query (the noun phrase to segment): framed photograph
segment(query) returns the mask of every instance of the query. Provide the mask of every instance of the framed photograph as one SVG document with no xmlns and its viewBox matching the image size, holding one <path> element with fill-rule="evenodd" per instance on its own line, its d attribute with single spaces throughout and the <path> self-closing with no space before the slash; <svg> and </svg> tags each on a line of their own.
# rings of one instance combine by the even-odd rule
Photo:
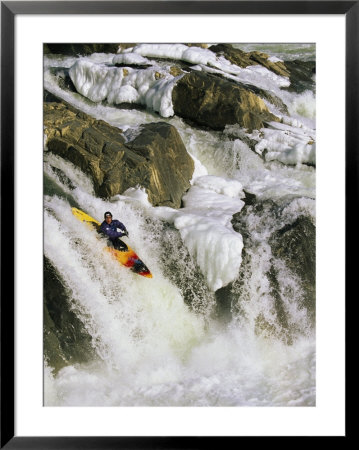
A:
<svg viewBox="0 0 359 450">
<path fill-rule="evenodd" d="M 237 446 L 243 437 L 347 437 L 345 385 L 345 301 L 355 271 L 349 261 L 356 237 L 348 213 L 357 202 L 358 2 L 218 1 L 11 2 L 1 2 L 1 448 L 202 448 L 212 445 Z"/>
</svg>

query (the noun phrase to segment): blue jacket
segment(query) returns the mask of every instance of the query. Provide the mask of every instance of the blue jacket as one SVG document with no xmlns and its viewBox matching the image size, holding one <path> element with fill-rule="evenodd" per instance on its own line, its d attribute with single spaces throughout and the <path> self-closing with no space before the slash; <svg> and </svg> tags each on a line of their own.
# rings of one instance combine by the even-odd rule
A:
<svg viewBox="0 0 359 450">
<path fill-rule="evenodd" d="M 100 232 L 108 236 L 111 240 L 115 240 L 123 236 L 127 233 L 126 227 L 120 221 L 116 220 L 111 220 L 113 221 L 109 224 L 108 225 L 106 221 L 103 221 L 100 227 Z M 123 231 L 118 233 L 117 228 L 121 229 Z"/>
</svg>

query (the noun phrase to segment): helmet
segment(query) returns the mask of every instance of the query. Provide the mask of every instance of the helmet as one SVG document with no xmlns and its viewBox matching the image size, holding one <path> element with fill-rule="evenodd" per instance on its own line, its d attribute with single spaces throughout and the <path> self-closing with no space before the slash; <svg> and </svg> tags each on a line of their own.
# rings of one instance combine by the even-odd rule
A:
<svg viewBox="0 0 359 450">
<path fill-rule="evenodd" d="M 105 217 L 110 216 L 112 219 L 112 213 L 109 211 L 108 211 L 104 213 L 104 218 L 107 218 Z"/>
</svg>

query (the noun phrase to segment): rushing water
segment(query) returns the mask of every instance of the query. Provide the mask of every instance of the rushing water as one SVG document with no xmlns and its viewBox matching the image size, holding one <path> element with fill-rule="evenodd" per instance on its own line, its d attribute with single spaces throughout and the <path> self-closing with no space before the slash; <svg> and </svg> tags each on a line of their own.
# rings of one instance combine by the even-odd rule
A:
<svg viewBox="0 0 359 450">
<path fill-rule="evenodd" d="M 244 131 L 234 126 L 220 133 L 192 128 L 177 116 L 165 118 L 148 110 L 125 110 L 106 103 L 94 103 L 77 93 L 69 92 L 60 87 L 51 67 L 71 67 L 79 58 L 45 58 L 44 87 L 84 112 L 122 129 L 130 136 L 140 124 L 166 120 L 176 127 L 196 165 L 191 189 L 184 198 L 184 208 L 177 210 L 150 206 L 142 189 L 132 189 L 107 201 L 96 197 L 90 180 L 73 165 L 46 151 L 44 155 L 44 255 L 55 271 L 64 291 L 64 295 L 83 332 L 91 337 L 91 356 L 82 362 L 68 363 L 53 367 L 45 363 L 45 405 L 146 406 L 315 406 L 315 331 L 313 315 L 315 299 L 306 304 L 300 280 L 281 257 L 273 254 L 270 239 L 274 233 L 304 215 L 315 225 L 315 153 L 305 153 L 302 142 L 315 138 L 315 94 L 311 91 L 295 94 L 284 91 L 264 74 L 257 83 L 280 96 L 290 113 L 283 117 L 282 127 L 274 127 L 246 136 L 258 142 L 254 153 L 242 139 Z M 129 242 L 153 273 L 153 279 L 143 278 L 114 263 L 95 233 L 80 224 L 71 213 L 71 206 L 77 206 L 100 221 L 104 211 L 110 210 L 130 231 Z M 313 59 L 315 49 L 309 45 L 237 45 L 245 51 L 260 49 L 281 59 Z M 114 55 L 95 54 L 83 59 L 92 63 L 110 63 Z M 243 209 L 243 190 L 256 195 L 258 208 L 252 204 Z M 233 214 L 242 210 L 238 227 L 234 225 Z M 273 294 L 273 276 L 274 271 L 278 294 Z M 268 153 L 262 158 L 263 141 Z M 286 152 L 278 152 L 279 146 L 286 146 Z M 57 351 L 49 346 L 48 353 Z"/>
</svg>

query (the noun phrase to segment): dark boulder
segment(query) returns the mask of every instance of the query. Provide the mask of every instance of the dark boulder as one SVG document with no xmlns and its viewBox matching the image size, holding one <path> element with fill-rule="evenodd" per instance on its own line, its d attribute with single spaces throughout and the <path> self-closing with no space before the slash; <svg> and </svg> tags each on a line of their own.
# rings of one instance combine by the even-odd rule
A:
<svg viewBox="0 0 359 450">
<path fill-rule="evenodd" d="M 245 194 L 245 198 L 243 200 L 245 204 L 245 206 L 252 205 L 256 202 L 256 195 L 252 193 L 248 192 L 245 190 L 243 190 L 244 194 Z M 239 215 L 241 213 L 235 213 Z M 233 218 L 234 220 L 234 217 Z"/>
<path fill-rule="evenodd" d="M 146 124 L 141 127 L 141 133 L 132 141 L 126 144 L 127 147 L 146 160 L 148 167 L 146 170 L 146 177 L 149 201 L 154 205 L 163 205 L 180 207 L 183 194 L 189 188 L 194 169 L 194 163 L 192 159 L 189 155 L 176 128 L 164 122 Z"/>
<path fill-rule="evenodd" d="M 256 51 L 250 52 L 245 52 L 239 49 L 235 48 L 230 44 L 220 44 L 209 47 L 211 48 L 209 49 L 217 54 L 222 55 L 233 64 L 243 68 L 253 65 L 261 65 L 265 67 L 280 76 L 289 77 L 289 72 L 285 64 L 281 61 L 274 62 L 269 60 L 269 55 L 265 53 Z"/>
<path fill-rule="evenodd" d="M 289 344 L 293 343 L 296 337 L 309 331 L 305 324 L 304 328 L 293 323 L 290 310 L 287 306 L 289 298 L 294 301 L 298 308 L 306 311 L 307 325 L 311 328 L 315 326 L 315 264 L 315 227 L 310 217 L 300 216 L 291 223 L 286 224 L 272 233 L 268 242 L 270 247 L 263 243 L 262 233 L 267 233 L 268 228 L 267 221 L 273 225 L 282 219 L 282 207 L 276 204 L 273 200 L 257 201 L 252 197 L 249 202 L 241 212 L 234 215 L 232 221 L 233 229 L 242 234 L 244 244 L 241 268 L 238 279 L 233 282 L 231 287 L 226 289 L 225 296 L 221 293 L 219 305 L 228 315 L 228 307 L 236 316 L 246 318 L 246 310 L 242 306 L 247 302 L 251 301 L 252 291 L 258 281 L 255 275 L 258 262 L 258 255 L 270 255 L 270 260 L 266 270 L 263 274 L 263 282 L 268 284 L 266 295 L 270 296 L 272 300 L 274 319 L 269 321 L 260 313 L 256 319 L 255 328 L 257 334 L 276 336 Z M 285 282 L 283 285 L 283 267 L 285 267 Z M 251 231 L 253 222 L 256 223 L 255 231 Z"/>
<path fill-rule="evenodd" d="M 71 299 L 63 281 L 48 258 L 44 257 L 44 301 L 43 306 L 44 310 L 43 336 L 44 352 L 44 358 L 48 365 L 56 372 L 66 365 L 72 365 L 76 363 L 85 363 L 93 359 L 95 355 L 92 338 L 87 331 L 71 305 Z"/>
<path fill-rule="evenodd" d="M 303 92 L 307 90 L 315 90 L 315 83 L 314 76 L 316 72 L 316 65 L 314 61 L 305 61 L 295 60 L 293 61 L 286 61 L 285 64 L 288 69 L 290 73 L 290 81 L 291 83 L 287 90 L 293 92 L 299 93 Z"/>
<path fill-rule="evenodd" d="M 174 111 L 177 115 L 190 120 L 202 126 L 208 127 L 215 130 L 223 130 L 226 125 L 237 124 L 251 131 L 262 128 L 267 121 L 278 121 L 279 119 L 269 112 L 263 100 L 255 94 L 244 87 L 213 75 L 201 72 L 192 72 L 185 75 L 178 81 L 173 90 L 172 96 Z"/>
<path fill-rule="evenodd" d="M 238 85 L 242 85 L 246 89 L 252 92 L 259 97 L 267 101 L 278 108 L 279 111 L 284 114 L 289 115 L 288 109 L 286 105 L 280 98 L 269 91 L 250 84 L 237 83 Z"/>
<path fill-rule="evenodd" d="M 316 281 L 316 228 L 309 217 L 304 216 L 300 216 L 291 224 L 286 225 L 272 235 L 269 241 L 271 246 L 273 255 L 285 261 L 288 268 L 297 276 L 301 283 L 304 294 L 301 305 L 307 309 L 309 315 L 313 322 L 315 318 L 315 303 Z"/>
<path fill-rule="evenodd" d="M 276 74 L 284 77 L 289 78 L 291 85 L 286 89 L 292 92 L 300 93 L 306 90 L 314 90 L 315 86 L 315 82 L 313 79 L 315 72 L 315 61 L 302 61 L 298 60 L 288 61 L 271 61 L 269 55 L 265 53 L 256 51 L 248 52 L 235 48 L 230 44 L 218 44 L 210 47 L 209 49 L 219 55 L 223 56 L 233 64 L 243 68 L 254 65 L 260 65 L 266 68 Z"/>
<path fill-rule="evenodd" d="M 146 189 L 150 202 L 154 205 L 163 205 L 180 208 L 182 196 L 189 187 L 194 169 L 194 162 L 187 152 L 179 134 L 173 125 L 165 123 L 156 123 L 144 125 L 137 136 L 132 142 L 126 143 L 122 131 L 101 120 L 97 120 L 78 110 L 64 102 L 44 103 L 44 123 L 47 140 L 46 144 L 48 151 L 52 152 L 71 162 L 92 178 L 95 192 L 100 197 L 107 198 L 117 194 L 121 194 L 130 187 L 140 186 Z"/>
</svg>

